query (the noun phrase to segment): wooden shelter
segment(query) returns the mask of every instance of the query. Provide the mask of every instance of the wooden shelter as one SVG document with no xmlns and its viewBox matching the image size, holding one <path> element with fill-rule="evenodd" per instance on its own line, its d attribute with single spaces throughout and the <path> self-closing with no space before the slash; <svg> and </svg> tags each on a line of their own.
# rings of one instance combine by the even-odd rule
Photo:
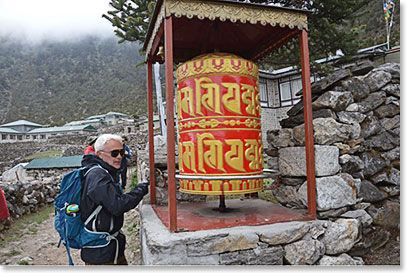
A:
<svg viewBox="0 0 407 273">
<path fill-rule="evenodd" d="M 202 54 L 213 52 L 225 52 L 237 55 L 252 61 L 258 60 L 295 36 L 300 37 L 305 128 L 308 201 L 308 215 L 316 217 L 315 166 L 312 119 L 311 92 L 307 28 L 307 11 L 266 5 L 224 0 L 158 0 L 150 24 L 143 49 L 146 53 L 148 89 L 149 147 L 150 184 L 151 188 L 151 203 L 155 204 L 154 152 L 153 129 L 153 106 L 152 63 L 165 61 L 166 91 L 167 143 L 168 195 L 169 223 L 171 232 L 177 231 L 177 217 L 175 167 L 174 89 L 173 63 L 180 63 Z M 158 49 L 163 46 L 165 50 L 164 59 Z"/>
</svg>

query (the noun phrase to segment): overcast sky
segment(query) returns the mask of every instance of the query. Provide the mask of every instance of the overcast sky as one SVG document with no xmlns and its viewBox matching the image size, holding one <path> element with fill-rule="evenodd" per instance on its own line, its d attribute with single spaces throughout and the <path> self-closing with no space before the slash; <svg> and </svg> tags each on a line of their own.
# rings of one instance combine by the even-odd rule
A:
<svg viewBox="0 0 407 273">
<path fill-rule="evenodd" d="M 109 0 L 0 0 L 0 35 L 6 34 L 36 42 L 46 39 L 59 40 L 76 38 L 88 34 L 95 34 L 103 36 L 113 36 L 114 29 L 108 21 L 100 16 L 113 8 L 109 6 Z"/>
</svg>

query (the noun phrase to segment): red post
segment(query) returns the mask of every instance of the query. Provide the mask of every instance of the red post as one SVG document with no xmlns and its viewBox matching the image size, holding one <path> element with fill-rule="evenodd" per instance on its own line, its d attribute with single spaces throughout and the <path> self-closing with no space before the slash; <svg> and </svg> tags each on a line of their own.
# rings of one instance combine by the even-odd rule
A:
<svg viewBox="0 0 407 273">
<path fill-rule="evenodd" d="M 307 172 L 307 187 L 308 209 L 308 213 L 311 215 L 316 216 L 316 193 L 315 170 L 315 162 L 314 147 L 313 130 L 312 107 L 311 85 L 310 80 L 309 54 L 308 45 L 308 39 L 307 32 L 304 28 L 301 32 L 300 37 L 301 64 L 302 72 L 303 99 L 304 109 L 305 135 L 306 162 Z"/>
<path fill-rule="evenodd" d="M 174 118 L 174 90 L 173 67 L 173 31 L 172 16 L 164 19 L 165 52 L 165 59 L 166 81 L 166 110 L 167 132 L 167 158 L 168 180 L 168 201 L 170 225 L 170 231 L 173 232 L 177 230 L 177 216 L 176 193 L 175 166 L 175 141 Z"/>
<path fill-rule="evenodd" d="M 152 61 L 149 59 L 147 62 L 147 90 L 148 94 L 147 98 L 148 102 L 147 101 L 148 111 L 148 124 L 149 146 L 149 158 L 150 180 L 150 203 L 155 205 L 156 199 L 155 177 L 154 146 L 154 139 L 153 116 L 153 98 L 152 75 Z"/>
</svg>

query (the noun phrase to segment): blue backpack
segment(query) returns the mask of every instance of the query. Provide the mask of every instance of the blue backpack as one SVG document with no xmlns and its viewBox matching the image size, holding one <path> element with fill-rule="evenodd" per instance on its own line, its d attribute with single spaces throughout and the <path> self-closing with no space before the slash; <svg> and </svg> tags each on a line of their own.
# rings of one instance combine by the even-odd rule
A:
<svg viewBox="0 0 407 273">
<path fill-rule="evenodd" d="M 80 202 L 83 183 L 85 176 L 94 168 L 103 168 L 98 165 L 95 165 L 91 167 L 84 167 L 71 171 L 64 176 L 60 184 L 60 193 L 58 194 L 54 205 L 55 209 L 55 213 L 54 226 L 60 236 L 58 247 L 60 247 L 61 242 L 65 245 L 67 252 L 70 265 L 74 265 L 70 253 L 70 248 L 80 249 L 86 247 L 93 247 L 91 248 L 102 247 L 108 245 L 111 239 L 117 239 L 112 235 L 107 232 L 98 232 L 94 229 L 92 232 L 85 227 L 94 217 L 95 219 L 102 208 L 100 204 L 84 223 L 81 219 L 81 215 L 80 210 L 76 213 L 75 214 L 67 212 L 68 205 L 78 205 L 80 209 Z"/>
</svg>

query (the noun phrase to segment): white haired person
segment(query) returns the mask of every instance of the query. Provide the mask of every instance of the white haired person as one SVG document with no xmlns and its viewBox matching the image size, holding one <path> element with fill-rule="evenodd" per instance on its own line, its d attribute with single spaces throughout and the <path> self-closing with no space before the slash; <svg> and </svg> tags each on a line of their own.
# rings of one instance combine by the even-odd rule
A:
<svg viewBox="0 0 407 273">
<path fill-rule="evenodd" d="M 134 189 L 127 193 L 123 193 L 119 180 L 119 174 L 121 162 L 124 155 L 123 145 L 121 136 L 110 134 L 103 134 L 96 139 L 95 146 L 95 154 L 84 155 L 83 165 L 85 161 L 88 166 L 98 166 L 89 170 L 85 178 L 80 206 L 81 214 L 81 218 L 84 222 L 100 204 L 102 208 L 94 220 L 89 222 L 86 226 L 89 231 L 106 232 L 110 233 L 112 238 L 107 246 L 94 248 L 81 248 L 81 258 L 85 263 L 90 265 L 115 264 L 128 265 L 124 253 L 126 241 L 125 235 L 120 231 L 123 225 L 124 213 L 136 207 L 142 199 L 148 192 L 148 183 L 139 183 Z"/>
</svg>

